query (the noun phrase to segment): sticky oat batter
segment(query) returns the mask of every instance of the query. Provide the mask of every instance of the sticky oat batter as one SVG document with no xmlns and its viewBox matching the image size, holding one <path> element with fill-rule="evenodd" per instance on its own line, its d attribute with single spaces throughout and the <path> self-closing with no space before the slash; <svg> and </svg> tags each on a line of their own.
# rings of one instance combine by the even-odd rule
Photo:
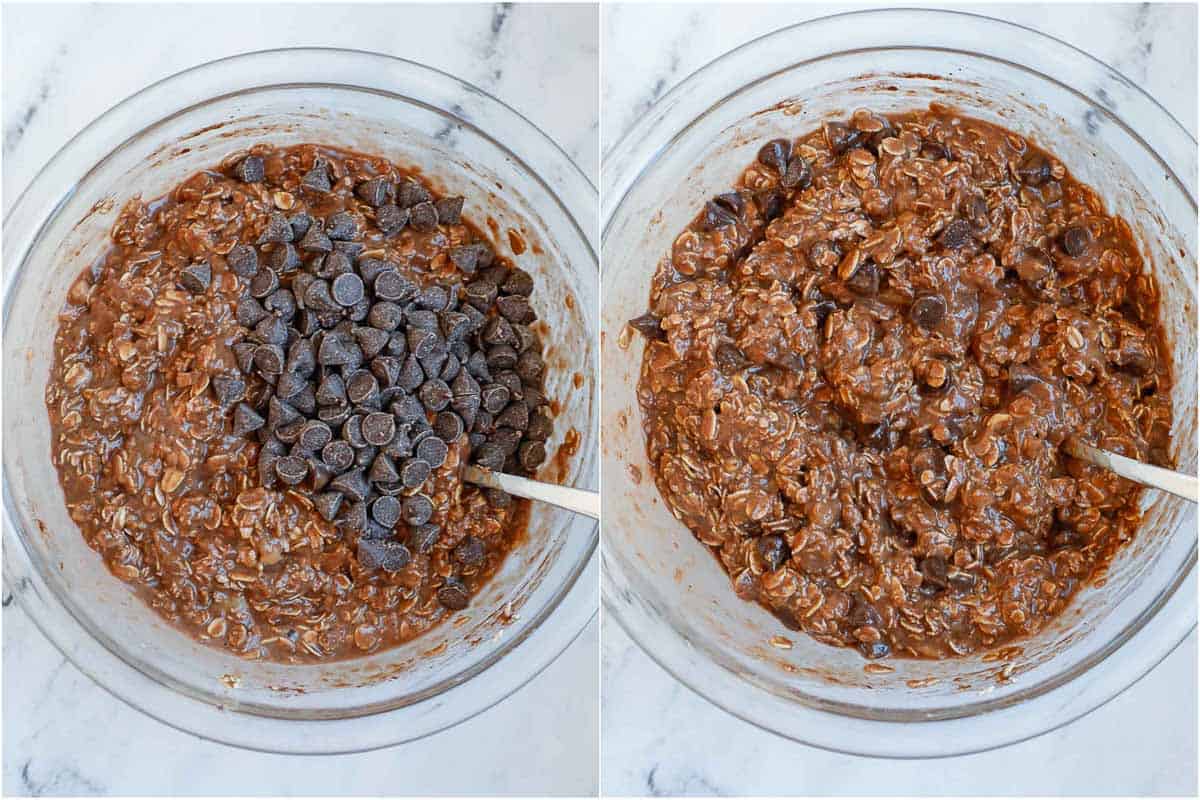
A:
<svg viewBox="0 0 1200 800">
<path fill-rule="evenodd" d="M 719 559 L 740 598 L 761 602 L 787 626 L 834 645 L 857 646 L 865 656 L 949 657 L 971 653 L 1039 630 L 1136 533 L 1138 487 L 1066 455 L 1061 446 L 1071 436 L 1132 457 L 1166 466 L 1171 407 L 1169 355 L 1158 318 L 1158 295 L 1125 221 L 1107 214 L 1096 192 L 1073 179 L 1059 160 L 1016 134 L 937 106 L 925 111 L 886 118 L 864 110 L 795 139 L 767 142 L 734 188 L 712 199 L 676 242 L 653 279 L 649 313 L 630 323 L 648 338 L 639 386 L 649 457 L 658 487 L 672 510 Z"/>
</svg>

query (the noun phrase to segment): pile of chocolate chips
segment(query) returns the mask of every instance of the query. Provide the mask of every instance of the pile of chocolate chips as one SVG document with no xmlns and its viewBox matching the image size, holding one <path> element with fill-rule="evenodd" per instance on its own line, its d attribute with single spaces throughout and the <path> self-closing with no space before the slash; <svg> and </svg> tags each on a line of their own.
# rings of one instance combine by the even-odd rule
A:
<svg viewBox="0 0 1200 800">
<path fill-rule="evenodd" d="M 402 569 L 413 551 L 429 552 L 442 532 L 432 521 L 435 505 L 420 489 L 466 433 L 472 462 L 492 470 L 530 474 L 544 461 L 552 423 L 543 392 L 544 366 L 539 338 L 527 326 L 536 319 L 528 299 L 534 284 L 527 272 L 495 262 L 491 247 L 483 240 L 449 249 L 449 259 L 469 279 L 467 283 L 417 285 L 394 263 L 364 256 L 358 217 L 344 210 L 322 218 L 300 211 L 289 218 L 275 210 L 257 241 L 239 243 L 227 254 L 229 269 L 249 282 L 235 314 L 248 335 L 233 348 L 243 378 L 212 379 L 218 400 L 233 410 L 233 432 L 260 441 L 258 472 L 262 486 L 307 489 L 321 517 L 359 535 L 358 558 L 365 568 Z M 355 187 L 357 198 L 374 208 L 374 225 L 388 238 L 408 227 L 428 232 L 440 223 L 458 223 L 463 197 L 436 199 L 418 182 L 372 178 Z M 235 166 L 234 176 L 247 183 L 264 180 L 263 159 L 250 155 Z M 301 182 L 305 191 L 329 192 L 332 184 L 327 167 L 319 161 Z M 211 278 L 201 265 L 181 274 L 181 286 L 204 292 Z M 488 490 L 489 502 L 503 506 L 512 501 L 505 493 Z"/>
</svg>

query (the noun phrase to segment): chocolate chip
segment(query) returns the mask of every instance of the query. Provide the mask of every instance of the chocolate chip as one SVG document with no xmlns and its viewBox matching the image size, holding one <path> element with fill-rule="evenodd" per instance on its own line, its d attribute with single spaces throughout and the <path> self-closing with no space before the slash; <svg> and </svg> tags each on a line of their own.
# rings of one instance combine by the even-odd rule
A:
<svg viewBox="0 0 1200 800">
<path fill-rule="evenodd" d="M 364 287 L 362 279 L 357 274 L 349 273 L 341 275 L 334 279 L 331 289 L 333 300 L 338 304 L 344 307 L 348 307 L 353 305 L 364 297 Z"/>
<path fill-rule="evenodd" d="M 350 364 L 355 361 L 355 353 L 351 348 L 350 344 L 345 341 L 341 335 L 330 334 L 323 337 L 317 353 L 317 362 L 323 366 L 338 366 Z"/>
<path fill-rule="evenodd" d="M 766 564 L 771 571 L 777 570 L 789 561 L 791 557 L 791 550 L 783 536 L 775 534 L 758 537 L 756 544 L 756 548 Z"/>
<path fill-rule="evenodd" d="M 438 313 L 433 311 L 420 309 L 412 309 L 407 312 L 406 321 L 410 329 L 416 328 L 433 332 L 439 330 Z"/>
<path fill-rule="evenodd" d="M 353 469 L 334 478 L 329 485 L 331 489 L 339 492 L 356 502 L 364 500 L 369 492 L 369 486 L 361 469 Z"/>
<path fill-rule="evenodd" d="M 448 455 L 448 446 L 443 440 L 435 436 L 429 436 L 418 443 L 415 448 L 415 456 L 429 464 L 431 468 L 437 468 L 443 465 Z"/>
<path fill-rule="evenodd" d="M 385 496 L 377 499 L 371 504 L 370 510 L 372 518 L 379 524 L 389 528 L 394 527 L 401 517 L 401 502 L 394 497 Z"/>
<path fill-rule="evenodd" d="M 885 641 L 874 641 L 872 642 L 864 642 L 859 645 L 859 649 L 865 658 L 872 659 L 879 659 L 888 656 L 891 652 L 890 647 Z"/>
<path fill-rule="evenodd" d="M 392 237 L 399 233 L 410 222 L 410 212 L 406 209 L 402 209 L 395 205 L 389 205 L 380 206 L 375 213 L 376 225 L 386 238 Z"/>
<path fill-rule="evenodd" d="M 528 426 L 530 420 L 529 407 L 522 401 L 513 401 L 496 418 L 495 423 L 497 427 L 508 427 L 523 432 Z"/>
<path fill-rule="evenodd" d="M 409 209 L 410 219 L 410 225 L 415 229 L 421 231 L 429 231 L 436 228 L 439 221 L 437 211 L 433 203 L 429 202 L 424 202 L 414 205 Z"/>
<path fill-rule="evenodd" d="M 400 473 L 400 479 L 404 486 L 408 488 L 415 488 L 421 485 L 429 476 L 431 472 L 431 468 L 428 462 L 418 458 L 410 458 L 402 465 Z"/>
<path fill-rule="evenodd" d="M 971 226 L 965 219 L 953 219 L 944 229 L 939 237 L 939 243 L 947 249 L 956 250 L 961 248 L 971 240 Z"/>
<path fill-rule="evenodd" d="M 446 289 L 440 286 L 432 285 L 422 288 L 415 299 L 416 304 L 421 308 L 431 311 L 438 311 L 445 310 L 447 306 L 449 298 Z"/>
<path fill-rule="evenodd" d="M 375 412 L 364 416 L 362 423 L 362 435 L 367 443 L 376 446 L 383 446 L 390 442 L 396 433 L 396 419 L 389 413 Z"/>
<path fill-rule="evenodd" d="M 261 245 L 267 243 L 286 243 L 294 240 L 294 232 L 289 221 L 281 212 L 275 211 L 269 215 L 267 223 L 257 240 L 257 244 Z"/>
<path fill-rule="evenodd" d="M 324 312 L 337 312 L 342 308 L 333 298 L 329 283 L 320 279 L 313 279 L 304 290 L 303 301 L 306 307 L 319 313 Z"/>
<path fill-rule="evenodd" d="M 863 296 L 872 296 L 878 293 L 880 282 L 879 270 L 874 261 L 870 260 L 864 260 L 852 276 L 846 281 L 846 285 L 852 290 Z"/>
<path fill-rule="evenodd" d="M 660 341 L 666 338 L 665 331 L 661 328 L 661 319 L 650 311 L 644 314 L 628 321 L 629 325 L 640 333 L 649 340 L 656 341 Z"/>
<path fill-rule="evenodd" d="M 353 332 L 354 339 L 363 353 L 364 358 L 373 360 L 387 345 L 391 336 L 388 332 L 374 327 L 356 327 Z"/>
<path fill-rule="evenodd" d="M 340 473 L 348 469 L 354 461 L 354 450 L 348 442 L 341 440 L 329 441 L 322 449 L 321 454 L 322 459 L 329 468 L 335 472 Z"/>
<path fill-rule="evenodd" d="M 541 355 L 536 350 L 530 349 L 520 354 L 515 367 L 515 371 L 522 380 L 527 383 L 537 385 L 544 379 L 545 365 Z"/>
<path fill-rule="evenodd" d="M 299 243 L 299 249 L 305 252 L 314 253 L 323 253 L 325 254 L 333 252 L 333 244 L 331 239 L 325 234 L 320 225 L 316 224 L 310 226 Z"/>
<path fill-rule="evenodd" d="M 470 355 L 464 365 L 465 369 L 477 380 L 490 381 L 491 379 L 490 371 L 487 367 L 485 354 L 481 351 L 474 351 Z"/>
<path fill-rule="evenodd" d="M 516 350 L 512 347 L 506 344 L 501 344 L 489 348 L 487 352 L 487 365 L 489 370 L 496 371 L 510 369 L 516 365 L 518 357 Z"/>
<path fill-rule="evenodd" d="M 1060 243 L 1063 249 L 1069 256 L 1080 257 L 1086 253 L 1091 243 L 1091 236 L 1088 228 L 1078 225 L 1067 227 L 1060 238 Z"/>
<path fill-rule="evenodd" d="M 449 256 L 452 263 L 462 272 L 468 274 L 474 274 L 485 261 L 490 261 L 491 254 L 489 249 L 481 243 L 473 243 L 475 244 L 457 246 L 450 249 Z"/>
<path fill-rule="evenodd" d="M 1029 155 L 1016 170 L 1018 178 L 1024 183 L 1031 186 L 1041 186 L 1051 179 L 1052 175 L 1051 165 L 1049 161 L 1043 154 L 1034 152 Z"/>
<path fill-rule="evenodd" d="M 433 429 L 438 438 L 449 444 L 458 440 L 465 431 L 465 426 L 462 418 L 456 413 L 452 411 L 442 411 L 437 414 L 433 423 Z"/>
<path fill-rule="evenodd" d="M 201 261 L 190 264 L 180 272 L 179 284 L 185 289 L 194 294 L 201 294 L 207 291 L 211 284 L 212 276 L 211 267 L 207 261 Z"/>
<path fill-rule="evenodd" d="M 358 224 L 353 215 L 345 211 L 334 214 L 328 218 L 326 234 L 331 240 L 350 240 L 356 238 L 358 234 Z"/>
<path fill-rule="evenodd" d="M 268 262 L 273 270 L 278 274 L 285 274 L 298 269 L 301 263 L 299 256 L 294 246 L 290 243 L 275 244 L 268 258 Z"/>
<path fill-rule="evenodd" d="M 765 190 L 755 194 L 755 202 L 758 207 L 763 218 L 767 223 L 782 215 L 784 208 L 784 197 L 780 192 L 771 190 Z"/>
<path fill-rule="evenodd" d="M 321 278 L 330 279 L 337 277 L 338 275 L 350 273 L 354 271 L 354 266 L 350 256 L 335 250 L 324 257 L 315 273 Z"/>
<path fill-rule="evenodd" d="M 294 241 L 298 241 L 305 236 L 312 226 L 313 218 L 305 212 L 301 211 L 289 218 L 289 223 L 293 229 Z"/>
<path fill-rule="evenodd" d="M 317 415 L 320 420 L 332 426 L 341 425 L 352 414 L 349 405 L 331 405 L 329 406 L 322 406 L 317 410 Z"/>
<path fill-rule="evenodd" d="M 274 431 L 279 428 L 290 425 L 302 420 L 302 415 L 290 404 L 276 397 L 271 397 L 268 402 L 268 410 L 267 425 L 269 430 Z"/>
<path fill-rule="evenodd" d="M 268 316 L 268 313 L 257 300 L 252 296 L 244 296 L 239 299 L 236 315 L 236 318 L 239 324 L 247 328 L 252 328 Z"/>
<path fill-rule="evenodd" d="M 434 509 L 433 503 L 427 496 L 417 494 L 405 499 L 403 503 L 401 515 L 407 525 L 414 526 L 424 525 L 431 519 Z"/>
<path fill-rule="evenodd" d="M 261 344 L 254 352 L 254 364 L 264 375 L 278 375 L 283 371 L 284 359 L 282 347 L 272 344 Z"/>
<path fill-rule="evenodd" d="M 376 377 L 369 371 L 360 369 L 350 375 L 346 381 L 346 395 L 350 402 L 356 404 L 362 404 L 368 402 L 373 398 L 378 397 L 379 387 Z"/>
<path fill-rule="evenodd" d="M 329 172 L 328 166 L 322 159 L 317 159 L 314 163 L 313 167 L 301 178 L 301 185 L 305 188 L 320 193 L 327 193 L 331 191 L 332 187 L 332 181 Z"/>
<path fill-rule="evenodd" d="M 436 525 L 430 524 L 410 527 L 408 542 L 409 546 L 418 553 L 425 554 L 431 552 L 440 537 L 441 529 Z"/>
<path fill-rule="evenodd" d="M 474 536 L 467 536 L 453 551 L 454 560 L 466 567 L 478 567 L 484 563 L 486 554 L 482 540 Z"/>
<path fill-rule="evenodd" d="M 263 302 L 265 309 L 284 319 L 291 320 L 297 309 L 296 300 L 291 290 L 281 288 L 269 295 Z"/>
<path fill-rule="evenodd" d="M 308 463 L 302 458 L 290 455 L 279 458 L 275 464 L 276 473 L 281 481 L 288 485 L 297 485 L 308 475 Z"/>
<path fill-rule="evenodd" d="M 381 300 L 400 302 L 405 302 L 414 297 L 418 291 L 416 284 L 406 278 L 394 269 L 387 269 L 379 273 L 375 278 L 373 284 L 374 294 Z"/>
<path fill-rule="evenodd" d="M 520 295 L 528 297 L 532 292 L 534 287 L 534 282 L 532 276 L 527 272 L 519 268 L 513 268 L 506 279 L 500 286 L 501 291 L 507 294 L 511 294 Z"/>
<path fill-rule="evenodd" d="M 375 458 L 372 463 L 368 476 L 371 482 L 389 484 L 400 480 L 400 476 L 391 457 L 386 453 L 381 452 Z"/>
<path fill-rule="evenodd" d="M 396 381 L 396 385 L 408 392 L 414 392 L 425 382 L 425 373 L 415 355 L 410 354 L 405 360 Z"/>
<path fill-rule="evenodd" d="M 813 174 L 809 163 L 802 155 L 796 154 L 789 161 L 786 169 L 779 183 L 784 187 L 803 189 L 807 188 L 812 184 Z"/>
<path fill-rule="evenodd" d="M 532 441 L 528 441 L 519 446 L 518 455 L 518 460 L 521 466 L 527 471 L 532 472 L 545 461 L 547 454 L 545 446 L 542 442 Z"/>
<path fill-rule="evenodd" d="M 329 373 L 321 382 L 316 393 L 317 402 L 323 405 L 341 405 L 347 402 L 346 388 L 342 378 L 337 373 Z"/>
<path fill-rule="evenodd" d="M 776 139 L 768 142 L 758 151 L 757 159 L 761 164 L 772 168 L 782 176 L 786 170 L 791 151 L 791 143 L 785 139 Z"/>
<path fill-rule="evenodd" d="M 226 262 L 232 272 L 243 278 L 252 278 L 259 270 L 257 253 L 250 245 L 236 244 L 226 256 Z"/>
<path fill-rule="evenodd" d="M 320 420 L 308 420 L 304 425 L 300 433 L 299 442 L 304 449 L 310 452 L 314 452 L 323 448 L 332 441 L 332 432 L 330 426 Z"/>
<path fill-rule="evenodd" d="M 276 395 L 280 398 L 289 401 L 300 393 L 307 384 L 307 382 L 305 378 L 294 373 L 284 371 L 280 376 L 276 384 Z"/>
<path fill-rule="evenodd" d="M 234 174 L 236 178 L 245 183 L 254 183 L 261 182 L 265 176 L 265 164 L 262 157 L 254 155 L 250 155 L 241 160 L 234 168 Z"/>
<path fill-rule="evenodd" d="M 403 368 L 403 361 L 397 357 L 389 356 L 378 356 L 371 361 L 370 368 L 373 375 L 377 378 L 381 385 L 387 388 L 394 388 L 398 393 L 403 388 L 396 385 Z M 381 402 L 385 399 L 381 395 Z"/>
<path fill-rule="evenodd" d="M 253 357 L 258 345 L 252 342 L 239 342 L 232 347 L 239 370 L 243 373 L 249 373 L 253 367 Z"/>
<path fill-rule="evenodd" d="M 528 439 L 536 441 L 546 441 L 552 433 L 553 423 L 548 411 L 543 408 L 538 408 L 531 417 L 526 433 Z"/>
<path fill-rule="evenodd" d="M 404 208 L 409 208 L 423 202 L 428 202 L 432 200 L 432 196 L 422 185 L 411 179 L 405 178 L 397 185 L 396 196 L 397 204 Z"/>
<path fill-rule="evenodd" d="M 418 394 L 419 398 L 426 409 L 435 412 L 443 410 L 448 406 L 453 396 L 449 386 L 439 378 L 427 380 L 420 388 Z"/>
<path fill-rule="evenodd" d="M 966 212 L 972 226 L 979 231 L 986 231 L 990 226 L 990 221 L 988 205 L 986 200 L 980 196 L 976 196 L 970 199 Z"/>
<path fill-rule="evenodd" d="M 404 568 L 411 560 L 411 555 L 408 549 L 401 543 L 385 540 L 367 539 L 359 539 L 357 547 L 357 556 L 359 563 L 367 570 L 380 569 L 390 572 L 395 572 Z"/>
<path fill-rule="evenodd" d="M 474 454 L 474 461 L 479 466 L 494 471 L 498 471 L 502 470 L 507 455 L 500 446 L 492 442 L 488 441 L 481 445 Z"/>
<path fill-rule="evenodd" d="M 919 151 L 919 156 L 924 159 L 931 160 L 951 160 L 951 154 L 947 147 L 943 144 L 934 140 L 924 140 L 921 145 Z"/>
<path fill-rule="evenodd" d="M 388 202 L 394 192 L 394 186 L 387 177 L 376 177 L 360 183 L 355 190 L 355 194 L 366 203 L 373 207 L 378 207 Z"/>
<path fill-rule="evenodd" d="M 457 611 L 465 609 L 469 605 L 470 597 L 465 588 L 461 582 L 448 577 L 444 586 L 437 593 L 437 601 L 448 610 Z"/>
<path fill-rule="evenodd" d="M 506 295 L 498 298 L 496 305 L 500 314 L 513 323 L 527 323 L 533 321 L 536 317 L 526 297 L 519 295 Z"/>
<path fill-rule="evenodd" d="M 266 420 L 246 403 L 241 403 L 234 409 L 232 432 L 234 436 L 242 436 L 260 429 L 266 424 Z"/>
<path fill-rule="evenodd" d="M 331 522 L 334 520 L 343 501 L 343 495 L 336 491 L 328 491 L 317 496 L 313 503 L 324 520 Z"/>
<path fill-rule="evenodd" d="M 945 300 L 940 295 L 921 295 L 914 300 L 910 310 L 909 317 L 914 323 L 927 330 L 932 330 L 938 326 L 944 318 L 947 311 Z"/>
<path fill-rule="evenodd" d="M 840 122 L 826 122 L 823 126 L 824 133 L 828 146 L 834 154 L 839 156 L 859 145 L 861 133 Z"/>
<path fill-rule="evenodd" d="M 426 328 L 409 327 L 407 334 L 407 343 L 410 354 L 419 359 L 425 358 L 434 352 L 438 344 L 438 338 L 435 332 Z"/>
<path fill-rule="evenodd" d="M 404 318 L 404 313 L 401 307 L 393 302 L 381 301 L 372 305 L 367 317 L 368 324 L 380 330 L 391 331 L 399 327 Z"/>
<path fill-rule="evenodd" d="M 443 224 L 458 224 L 461 218 L 461 214 L 464 204 L 464 198 L 460 196 L 448 197 L 438 200 L 435 204 L 435 208 L 439 222 Z"/>
</svg>

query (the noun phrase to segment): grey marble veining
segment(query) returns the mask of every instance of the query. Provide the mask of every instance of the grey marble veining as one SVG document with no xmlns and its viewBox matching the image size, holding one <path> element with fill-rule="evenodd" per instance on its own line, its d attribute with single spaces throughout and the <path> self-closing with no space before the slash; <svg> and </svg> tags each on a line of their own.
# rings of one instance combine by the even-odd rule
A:
<svg viewBox="0 0 1200 800">
<path fill-rule="evenodd" d="M 569 154 L 594 184 L 598 182 L 598 14 L 593 6 L 447 5 L 124 5 L 5 4 L 4 9 L 3 197 L 5 212 L 36 173 L 68 139 L 107 108 L 151 82 L 205 61 L 246 51 L 288 46 L 333 46 L 385 52 L 440 68 L 498 97 L 539 126 Z M 462 725 L 420 741 L 374 753 L 337 757 L 293 757 L 258 754 L 207 742 L 164 726 L 113 698 L 74 667 L 39 633 L 12 594 L 20 587 L 5 587 L 3 598 L 4 680 L 3 790 L 5 795 L 198 794 L 288 795 L 473 794 L 592 794 L 598 783 L 598 624 L 594 621 L 555 663 L 512 697 Z"/>
<path fill-rule="evenodd" d="M 796 744 L 733 717 L 691 692 L 652 662 L 610 618 L 604 618 L 602 640 L 602 790 L 611 795 L 843 795 L 1068 794 L 1195 795 L 1197 786 L 1196 633 L 1150 674 L 1113 701 L 1074 724 L 1030 741 L 983 754 L 940 760 L 895 761 L 840 755 Z M 780 27 L 864 6 L 844 4 L 748 5 L 739 6 L 607 5 L 602 8 L 602 147 L 607 153 L 625 131 L 676 84 L 723 53 Z M 1195 136 L 1197 111 L 1196 6 L 996 4 L 948 7 L 1006 19 L 1066 40 L 1116 68 L 1158 100 Z M 1112 110 L 1119 106 L 1128 87 L 1115 85 L 1096 87 Z M 1100 114 L 1079 124 L 1102 124 Z"/>
</svg>

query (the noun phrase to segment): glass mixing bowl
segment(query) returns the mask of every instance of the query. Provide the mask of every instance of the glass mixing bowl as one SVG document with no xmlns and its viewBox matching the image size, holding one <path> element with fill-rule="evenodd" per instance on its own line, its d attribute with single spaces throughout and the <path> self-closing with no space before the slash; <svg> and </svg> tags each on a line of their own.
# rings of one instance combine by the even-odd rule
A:
<svg viewBox="0 0 1200 800">
<path fill-rule="evenodd" d="M 1111 210 L 1128 219 L 1165 295 L 1163 313 L 1175 361 L 1173 454 L 1181 471 L 1196 472 L 1196 141 L 1162 108 L 1119 73 L 1070 46 L 1025 28 L 978 16 L 937 11 L 891 10 L 846 14 L 800 24 L 749 43 L 694 73 L 641 119 L 605 159 L 602 249 L 602 391 L 604 527 L 602 594 L 606 608 L 648 654 L 684 684 L 738 717 L 801 742 L 850 753 L 897 757 L 931 757 L 977 751 L 1033 736 L 1078 718 L 1126 688 L 1166 656 L 1195 625 L 1196 507 L 1156 491 L 1144 493 L 1145 521 L 1136 540 L 1116 558 L 1105 584 L 1082 590 L 1064 614 L 1011 655 L 996 653 L 944 662 L 895 659 L 869 664 L 854 650 L 827 646 L 788 630 L 759 606 L 738 600 L 718 563 L 663 506 L 647 464 L 636 391 L 643 344 L 622 334 L 626 320 L 645 312 L 652 272 L 704 201 L 732 184 L 764 140 L 797 135 L 862 106 L 885 112 L 918 109 L 935 100 L 1029 135 L 1060 157 L 1075 175 L 1098 190 Z M 776 635 L 791 641 L 790 650 L 771 645 Z"/>
<path fill-rule="evenodd" d="M 50 451 L 44 395 L 58 310 L 73 279 L 108 246 L 107 233 L 121 208 L 136 193 L 148 199 L 162 195 L 182 179 L 264 139 L 280 145 L 319 142 L 381 155 L 419 169 L 444 191 L 467 197 L 465 216 L 482 222 L 488 215 L 528 243 L 524 254 L 512 258 L 538 281 L 532 304 L 550 327 L 547 389 L 561 404 L 550 452 L 573 427 L 583 440 L 561 471 L 550 458 L 541 478 L 593 490 L 597 484 L 597 285 L 595 189 L 560 149 L 530 122 L 480 90 L 433 69 L 381 55 L 351 51 L 298 49 L 240 55 L 191 69 L 151 86 L 104 114 L 64 147 L 18 200 L 4 225 L 4 578 L 41 630 L 83 671 L 117 696 L 164 722 L 205 737 L 256 749 L 304 753 L 354 752 L 418 738 L 473 716 L 516 690 L 560 654 L 596 613 L 598 528 L 593 522 L 541 504 L 533 509 L 528 536 L 462 615 L 402 647 L 336 664 L 298 666 L 246 661 L 217 648 L 202 646 L 167 624 L 106 570 L 66 514 Z"/>
</svg>

